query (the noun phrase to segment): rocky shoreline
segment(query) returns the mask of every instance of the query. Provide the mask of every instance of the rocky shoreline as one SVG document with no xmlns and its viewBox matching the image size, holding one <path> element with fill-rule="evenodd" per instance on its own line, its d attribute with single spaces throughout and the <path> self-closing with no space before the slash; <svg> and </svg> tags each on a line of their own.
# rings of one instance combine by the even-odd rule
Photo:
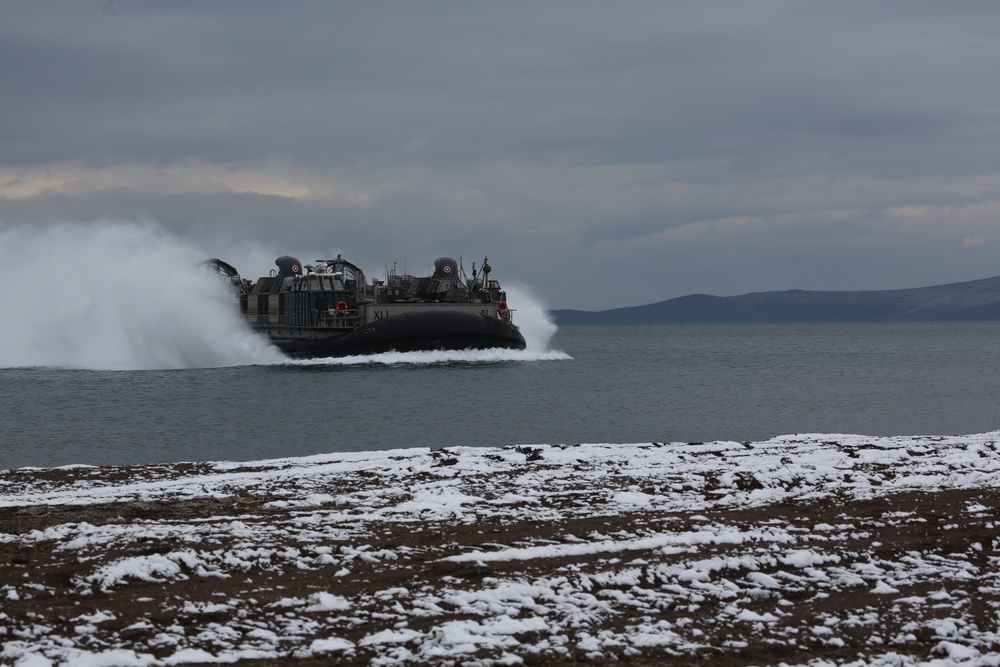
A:
<svg viewBox="0 0 1000 667">
<path fill-rule="evenodd" d="M 789 436 L 761 443 L 689 443 L 495 449 L 402 450 L 262 462 L 0 471 L 0 665 L 171 665 L 219 662 L 247 665 L 426 664 L 999 665 L 997 625 L 1000 612 L 1000 453 L 993 433 L 949 438 L 866 438 L 862 436 Z"/>
</svg>

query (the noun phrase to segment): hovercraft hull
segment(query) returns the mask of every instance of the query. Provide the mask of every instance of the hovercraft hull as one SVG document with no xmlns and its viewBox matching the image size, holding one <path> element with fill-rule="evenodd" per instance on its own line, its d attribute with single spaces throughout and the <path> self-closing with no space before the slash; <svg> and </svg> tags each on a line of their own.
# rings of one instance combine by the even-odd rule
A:
<svg viewBox="0 0 1000 667">
<path fill-rule="evenodd" d="M 394 351 L 400 352 L 446 350 L 486 349 L 495 348 L 521 350 L 526 348 L 526 341 L 516 327 L 500 319 L 462 310 L 452 311 L 443 308 L 404 313 L 370 323 L 344 333 L 325 331 L 317 336 L 307 328 L 295 330 L 276 330 L 267 332 L 273 344 L 291 358 L 339 357 L 376 354 Z"/>
</svg>

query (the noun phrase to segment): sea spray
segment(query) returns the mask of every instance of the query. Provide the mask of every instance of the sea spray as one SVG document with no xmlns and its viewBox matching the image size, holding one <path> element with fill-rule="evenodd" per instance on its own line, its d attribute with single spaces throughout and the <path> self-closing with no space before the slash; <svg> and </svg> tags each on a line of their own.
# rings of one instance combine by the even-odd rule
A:
<svg viewBox="0 0 1000 667">
<path fill-rule="evenodd" d="M 505 285 L 509 303 L 513 309 L 514 322 L 519 328 L 526 341 L 528 351 L 535 352 L 542 352 L 547 351 L 552 338 L 557 331 L 557 327 L 548 316 L 547 309 L 542 302 L 527 286 L 514 282 L 508 281 Z"/>
<path fill-rule="evenodd" d="M 284 356 L 246 326 L 218 277 L 200 267 L 208 255 L 151 224 L 102 223 L 84 224 L 63 223 L 39 228 L 19 227 L 0 231 L 0 278 L 7 292 L 0 328 L 0 367 L 58 367 L 92 369 L 162 369 L 211 367 L 283 362 Z"/>
</svg>

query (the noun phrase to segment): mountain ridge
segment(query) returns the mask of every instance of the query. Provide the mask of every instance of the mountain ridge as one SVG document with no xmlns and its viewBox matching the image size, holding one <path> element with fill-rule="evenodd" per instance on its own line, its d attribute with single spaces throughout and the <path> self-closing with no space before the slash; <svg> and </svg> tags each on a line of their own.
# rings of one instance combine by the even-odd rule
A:
<svg viewBox="0 0 1000 667">
<path fill-rule="evenodd" d="M 548 311 L 557 325 L 600 325 L 718 324 L 763 323 L 879 322 L 930 321 L 1000 321 L 1000 276 L 975 280 L 924 287 L 865 291 L 820 291 L 793 289 L 780 291 L 756 292 L 724 297 L 705 294 L 692 294 L 645 305 L 616 308 L 600 311 L 561 309 Z"/>
</svg>

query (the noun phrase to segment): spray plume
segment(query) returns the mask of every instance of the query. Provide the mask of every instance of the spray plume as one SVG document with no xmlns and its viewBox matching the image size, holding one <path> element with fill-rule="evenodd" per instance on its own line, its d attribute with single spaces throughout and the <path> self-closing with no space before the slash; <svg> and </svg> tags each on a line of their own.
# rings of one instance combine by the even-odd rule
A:
<svg viewBox="0 0 1000 667">
<path fill-rule="evenodd" d="M 98 224 L 58 224 L 36 229 L 22 227 L 0 231 L 0 279 L 7 289 L 5 313 L 0 323 L 0 368 L 23 367 L 51 367 L 128 370 L 212 367 L 283 362 L 283 355 L 243 324 L 218 278 L 199 268 L 206 255 L 151 225 L 102 223 Z"/>
</svg>

